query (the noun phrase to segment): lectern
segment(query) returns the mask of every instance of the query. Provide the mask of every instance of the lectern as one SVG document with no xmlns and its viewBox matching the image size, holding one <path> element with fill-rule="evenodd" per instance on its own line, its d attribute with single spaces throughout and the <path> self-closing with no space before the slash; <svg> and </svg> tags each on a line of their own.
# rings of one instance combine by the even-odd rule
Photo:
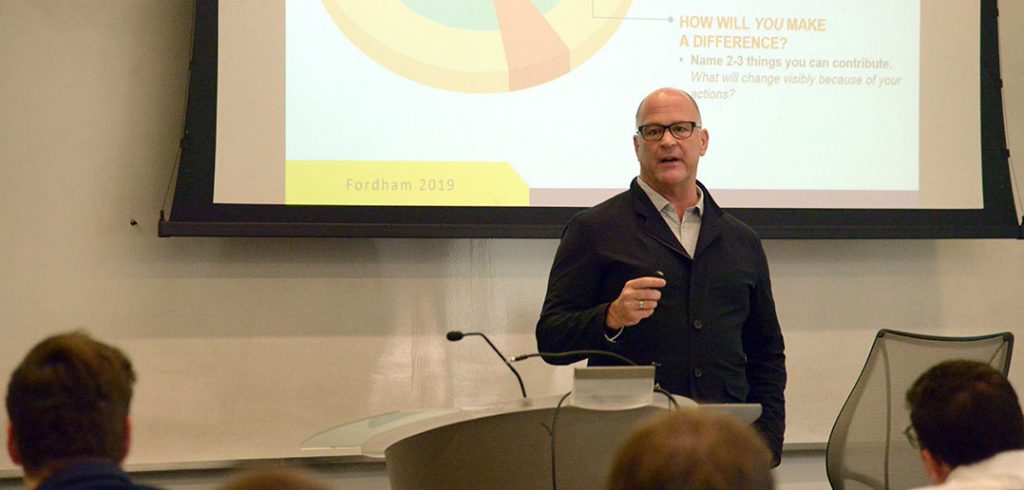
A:
<svg viewBox="0 0 1024 490">
<path fill-rule="evenodd" d="M 668 397 L 653 393 L 653 368 L 617 368 L 577 368 L 573 394 L 519 399 L 491 406 L 422 411 L 393 412 L 343 425 L 317 434 L 303 443 L 303 449 L 352 449 L 354 454 L 385 459 L 392 490 L 433 488 L 456 489 L 587 489 L 602 488 L 615 450 L 621 441 L 638 422 L 673 406 Z M 760 414 L 760 406 L 755 404 L 727 405 L 699 405 L 687 398 L 674 396 L 672 402 L 685 407 L 729 412 L 747 421 L 754 421 Z"/>
</svg>

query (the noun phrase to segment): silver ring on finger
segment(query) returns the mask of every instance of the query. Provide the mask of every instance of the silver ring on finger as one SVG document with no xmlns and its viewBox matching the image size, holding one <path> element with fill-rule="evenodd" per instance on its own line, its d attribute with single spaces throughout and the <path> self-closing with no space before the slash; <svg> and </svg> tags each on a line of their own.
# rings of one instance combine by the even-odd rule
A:
<svg viewBox="0 0 1024 490">
<path fill-rule="evenodd" d="M 645 300 L 640 300 L 639 303 L 639 309 L 641 310 L 645 310 Z"/>
</svg>

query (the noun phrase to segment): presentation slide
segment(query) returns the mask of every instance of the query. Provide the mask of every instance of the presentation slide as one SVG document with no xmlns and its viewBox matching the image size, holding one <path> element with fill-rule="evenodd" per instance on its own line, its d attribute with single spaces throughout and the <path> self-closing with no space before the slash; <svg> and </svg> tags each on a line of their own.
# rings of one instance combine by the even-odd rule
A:
<svg viewBox="0 0 1024 490">
<path fill-rule="evenodd" d="M 232 74 L 220 76 L 215 202 L 340 205 L 458 206 L 590 206 L 626 188 L 639 171 L 632 143 L 637 105 L 646 93 L 663 86 L 685 88 L 698 102 L 711 142 L 697 174 L 723 205 L 732 207 L 859 208 L 980 207 L 980 165 L 976 98 L 921 94 L 963 92 L 963 79 L 977 92 L 977 70 L 953 81 L 933 84 L 922 56 L 922 39 L 956 37 L 958 45 L 972 42 L 973 66 L 977 66 L 977 6 L 965 8 L 970 25 L 952 31 L 928 18 L 920 1 L 862 0 L 855 2 L 787 0 L 721 0 L 714 2 L 647 0 L 286 0 L 282 3 L 220 0 L 221 72 L 237 67 L 241 84 L 263 84 L 268 97 L 256 97 L 250 89 L 227 93 Z M 942 178 L 951 162 L 928 156 L 929 138 L 942 142 L 955 132 L 967 132 L 957 171 Z M 930 129 L 928 103 L 946 110 L 956 98 L 967 127 Z M 223 123 L 245 125 L 254 119 L 270 120 L 263 139 L 238 136 L 237 151 Z M 274 24 L 267 41 L 254 41 L 249 22 Z M 233 98 L 246 110 L 228 115 Z M 253 82 L 261 70 L 274 82 Z M 253 42 L 269 43 L 267 51 L 252 46 Z"/>
</svg>

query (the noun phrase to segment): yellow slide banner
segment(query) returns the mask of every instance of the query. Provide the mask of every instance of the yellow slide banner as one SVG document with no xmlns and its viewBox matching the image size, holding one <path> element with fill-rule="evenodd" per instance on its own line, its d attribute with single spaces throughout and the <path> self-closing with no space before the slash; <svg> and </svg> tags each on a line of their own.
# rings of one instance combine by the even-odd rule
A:
<svg viewBox="0 0 1024 490">
<path fill-rule="evenodd" d="M 324 161 L 290 160 L 286 162 L 285 204 L 318 205 L 419 206 L 529 206 L 529 188 L 507 162 L 416 162 L 394 161 Z"/>
</svg>

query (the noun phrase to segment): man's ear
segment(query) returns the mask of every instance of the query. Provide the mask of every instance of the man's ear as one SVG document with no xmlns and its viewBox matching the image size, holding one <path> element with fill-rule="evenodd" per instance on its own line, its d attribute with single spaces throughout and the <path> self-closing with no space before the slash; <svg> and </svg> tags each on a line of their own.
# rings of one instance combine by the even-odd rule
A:
<svg viewBox="0 0 1024 490">
<path fill-rule="evenodd" d="M 8 453 L 11 459 L 15 464 L 20 466 L 22 462 L 16 439 L 15 438 L 13 430 L 13 426 L 9 424 L 7 434 L 7 447 Z"/>
<path fill-rule="evenodd" d="M 941 484 L 945 482 L 952 469 L 945 463 L 938 460 L 928 449 L 921 449 L 921 457 L 930 479 L 936 484 Z"/>
<path fill-rule="evenodd" d="M 132 421 L 129 415 L 125 420 L 125 457 L 130 451 L 131 444 L 132 438 L 131 436 L 132 432 Z"/>
</svg>

